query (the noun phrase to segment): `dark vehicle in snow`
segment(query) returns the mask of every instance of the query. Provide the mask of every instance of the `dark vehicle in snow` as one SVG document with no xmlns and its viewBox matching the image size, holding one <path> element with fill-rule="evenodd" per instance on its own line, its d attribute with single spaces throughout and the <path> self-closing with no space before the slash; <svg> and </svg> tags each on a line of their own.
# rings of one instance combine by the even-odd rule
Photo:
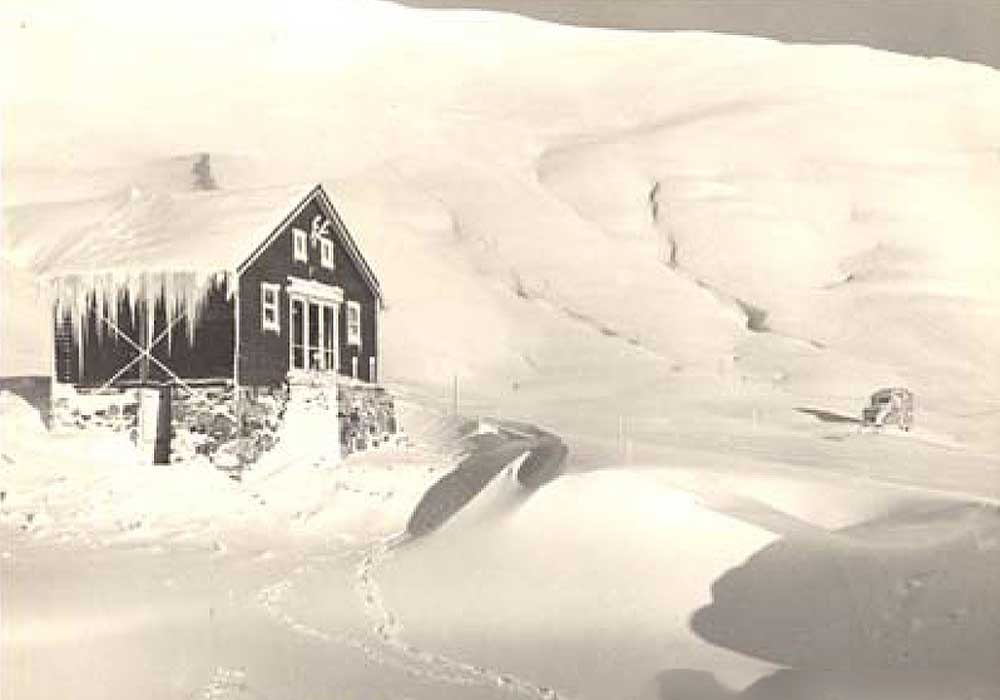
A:
<svg viewBox="0 0 1000 700">
<path fill-rule="evenodd" d="M 913 393 L 906 388 L 882 388 L 871 396 L 869 402 L 862 411 L 862 426 L 879 428 L 889 425 L 897 425 L 901 430 L 909 431 L 913 423 Z"/>
</svg>

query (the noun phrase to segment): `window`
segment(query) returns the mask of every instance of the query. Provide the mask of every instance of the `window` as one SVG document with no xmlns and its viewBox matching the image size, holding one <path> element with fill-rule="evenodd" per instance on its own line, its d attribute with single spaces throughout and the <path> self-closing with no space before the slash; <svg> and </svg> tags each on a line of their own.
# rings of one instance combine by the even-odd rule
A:
<svg viewBox="0 0 1000 700">
<path fill-rule="evenodd" d="M 308 369 L 313 370 L 322 370 L 323 352 L 320 334 L 321 323 L 320 314 L 321 307 L 318 303 L 310 302 L 308 306 L 307 321 L 308 319 L 308 338 L 306 344 L 308 348 Z"/>
<path fill-rule="evenodd" d="M 361 346 L 361 328 L 360 303 L 353 301 L 346 301 L 346 324 L 347 344 Z"/>
<path fill-rule="evenodd" d="M 322 308 L 322 328 L 321 333 L 323 349 L 323 355 L 324 369 L 329 370 L 335 370 L 335 345 L 334 322 L 334 308 L 325 304 Z"/>
<path fill-rule="evenodd" d="M 297 298 L 293 298 L 291 302 L 290 323 L 291 323 L 290 344 L 290 357 L 292 369 L 305 369 L 305 346 L 304 303 L 302 299 Z"/>
<path fill-rule="evenodd" d="M 307 232 L 297 228 L 293 230 L 293 258 L 297 261 L 308 262 Z"/>
<path fill-rule="evenodd" d="M 321 266 L 328 269 L 334 269 L 334 253 L 332 240 L 321 238 L 320 240 L 321 256 Z"/>
<path fill-rule="evenodd" d="M 271 331 L 280 333 L 280 319 L 279 302 L 280 284 L 262 282 L 261 289 L 262 329 L 265 331 Z"/>
</svg>

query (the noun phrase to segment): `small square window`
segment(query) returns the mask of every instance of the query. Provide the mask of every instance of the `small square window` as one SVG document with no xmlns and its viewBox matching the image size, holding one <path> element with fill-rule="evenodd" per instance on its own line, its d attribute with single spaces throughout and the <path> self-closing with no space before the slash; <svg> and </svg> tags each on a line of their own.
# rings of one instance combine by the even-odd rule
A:
<svg viewBox="0 0 1000 700">
<path fill-rule="evenodd" d="M 361 327 L 360 304 L 355 301 L 346 301 L 346 326 L 347 344 L 361 346 Z"/>
<path fill-rule="evenodd" d="M 307 248 L 308 235 L 306 231 L 299 229 L 293 229 L 293 258 L 297 261 L 308 262 L 308 246 Z"/>
<path fill-rule="evenodd" d="M 333 243 L 330 239 L 320 238 L 321 258 L 321 266 L 328 269 L 334 269 L 334 256 Z"/>
<path fill-rule="evenodd" d="M 279 304 L 280 288 L 280 284 L 262 282 L 261 290 L 262 330 L 280 333 L 280 308 Z"/>
</svg>

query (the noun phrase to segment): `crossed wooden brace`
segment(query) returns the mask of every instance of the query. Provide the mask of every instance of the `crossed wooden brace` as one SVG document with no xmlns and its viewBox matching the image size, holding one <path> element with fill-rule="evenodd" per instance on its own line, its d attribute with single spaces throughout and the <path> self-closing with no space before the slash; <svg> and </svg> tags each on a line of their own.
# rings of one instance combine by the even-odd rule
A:
<svg viewBox="0 0 1000 700">
<path fill-rule="evenodd" d="M 100 319 L 119 336 L 135 349 L 139 354 L 131 360 L 114 374 L 99 390 L 104 391 L 133 366 L 146 357 L 166 373 L 188 392 L 193 394 L 193 389 L 175 373 L 151 354 L 152 351 L 176 324 L 185 317 L 183 314 L 176 317 L 145 349 L 141 347 L 131 338 L 120 330 L 115 324 L 102 314 Z"/>
</svg>

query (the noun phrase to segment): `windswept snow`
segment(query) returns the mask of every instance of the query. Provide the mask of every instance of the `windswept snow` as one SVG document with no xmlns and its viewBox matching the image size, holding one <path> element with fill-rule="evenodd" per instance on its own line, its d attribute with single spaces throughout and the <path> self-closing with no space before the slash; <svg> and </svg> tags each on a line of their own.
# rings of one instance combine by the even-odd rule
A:
<svg viewBox="0 0 1000 700">
<path fill-rule="evenodd" d="M 1000 77 L 992 68 L 844 46 L 805 46 L 701 33 L 623 33 L 558 27 L 486 13 L 427 13 L 378 2 L 355 2 L 303 14 L 248 5 L 236 23 L 224 6 L 179 6 L 152 24 L 123 5 L 35 17 L 32 31 L 3 33 L 22 58 L 5 118 L 1 374 L 49 375 L 49 330 L 36 283 L 46 270 L 186 258 L 202 234 L 249 253 L 258 214 L 287 214 L 278 200 L 200 214 L 199 165 L 207 152 L 218 203 L 232 191 L 280 192 L 292 182 L 322 182 L 385 288 L 384 366 L 419 449 L 376 453 L 334 465 L 322 455 L 286 452 L 237 483 L 197 464 L 165 470 L 136 466 L 125 443 L 48 435 L 31 409 L 10 393 L 2 396 L 3 695 L 22 697 L 464 697 L 680 698 L 906 697 L 957 700 L 1000 695 L 989 651 L 998 647 L 996 502 L 1000 494 Z M 387 550 L 425 491 L 455 463 L 460 414 L 530 420 L 568 443 L 571 473 L 530 494 L 500 477 L 433 535 Z M 914 432 L 860 433 L 853 422 L 871 390 L 904 385 L 917 397 Z M 119 243 L 143 220 L 161 228 L 146 251 Z"/>
</svg>

